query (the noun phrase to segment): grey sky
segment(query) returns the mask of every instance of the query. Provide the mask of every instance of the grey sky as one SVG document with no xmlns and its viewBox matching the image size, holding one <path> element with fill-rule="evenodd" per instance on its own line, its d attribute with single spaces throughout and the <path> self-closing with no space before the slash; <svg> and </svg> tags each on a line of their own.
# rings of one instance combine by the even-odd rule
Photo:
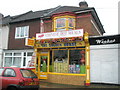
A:
<svg viewBox="0 0 120 90">
<path fill-rule="evenodd" d="M 64 6 L 79 6 L 79 2 L 84 0 L 82 0 L 2 0 L 0 3 L 0 13 L 4 14 L 4 16 L 10 15 L 12 16 L 24 13 L 30 11 L 30 10 L 35 11 L 47 9 L 55 7 L 59 5 Z M 89 6 L 89 7 L 93 7 L 95 8 L 97 12 L 101 22 L 103 25 L 106 32 L 105 36 L 106 35 L 117 34 L 118 32 L 118 3 L 120 0 L 86 0 Z"/>
</svg>

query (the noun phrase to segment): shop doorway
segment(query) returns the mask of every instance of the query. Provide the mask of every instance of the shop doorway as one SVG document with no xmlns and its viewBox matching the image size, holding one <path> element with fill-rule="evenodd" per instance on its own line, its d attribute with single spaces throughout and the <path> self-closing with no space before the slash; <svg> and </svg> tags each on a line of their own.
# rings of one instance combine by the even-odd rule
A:
<svg viewBox="0 0 120 90">
<path fill-rule="evenodd" d="M 41 79 L 47 79 L 48 70 L 47 66 L 48 68 L 48 53 L 42 53 L 38 55 L 38 78 Z"/>
</svg>

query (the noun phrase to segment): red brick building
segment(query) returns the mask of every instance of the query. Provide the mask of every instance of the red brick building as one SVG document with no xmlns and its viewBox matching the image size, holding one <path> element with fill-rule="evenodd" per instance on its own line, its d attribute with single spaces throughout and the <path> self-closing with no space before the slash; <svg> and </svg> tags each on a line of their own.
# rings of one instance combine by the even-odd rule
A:
<svg viewBox="0 0 120 90">
<path fill-rule="evenodd" d="M 11 16 L 10 28 L 9 35 L 8 50 L 5 50 L 4 53 L 4 66 L 8 66 L 15 65 L 21 67 L 27 67 L 28 63 L 32 58 L 33 52 L 34 52 L 33 47 L 31 47 L 25 46 L 25 38 L 31 38 L 36 36 L 36 33 L 50 32 L 54 32 L 58 31 L 67 30 L 67 31 L 72 30 L 83 29 L 85 33 L 86 32 L 91 36 L 102 36 L 105 32 L 102 25 L 100 20 L 94 8 L 95 7 L 88 7 L 87 3 L 85 2 L 80 2 L 79 7 L 69 6 L 60 6 L 53 8 L 45 10 L 33 12 L 34 11 L 30 11 L 21 15 L 16 16 L 15 15 L 13 19 Z M 77 76 L 79 77 L 75 79 L 81 78 L 81 77 Z M 79 86 L 82 83 L 78 83 Z M 74 84 L 77 85 L 77 83 Z M 82 79 L 84 80 L 83 77 Z M 81 51 L 80 49 L 79 51 Z"/>
</svg>

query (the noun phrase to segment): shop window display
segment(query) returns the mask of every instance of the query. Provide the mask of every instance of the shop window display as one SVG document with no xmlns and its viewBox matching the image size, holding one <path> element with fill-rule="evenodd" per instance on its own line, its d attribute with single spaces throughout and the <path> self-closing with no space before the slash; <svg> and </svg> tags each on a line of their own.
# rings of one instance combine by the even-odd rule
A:
<svg viewBox="0 0 120 90">
<path fill-rule="evenodd" d="M 70 50 L 70 54 L 68 55 L 70 55 L 69 66 L 69 73 L 76 73 L 85 74 L 85 51 L 83 50 Z"/>
<path fill-rule="evenodd" d="M 68 73 L 68 51 L 66 50 L 55 50 L 54 53 L 54 64 L 53 62 L 54 66 L 54 72 L 61 73 Z"/>
<path fill-rule="evenodd" d="M 85 50 L 82 50 L 78 49 L 76 50 L 54 50 L 51 52 L 50 59 L 50 69 L 49 67 L 50 71 L 49 69 L 50 72 L 61 73 L 70 73 L 81 74 L 85 74 Z"/>
</svg>

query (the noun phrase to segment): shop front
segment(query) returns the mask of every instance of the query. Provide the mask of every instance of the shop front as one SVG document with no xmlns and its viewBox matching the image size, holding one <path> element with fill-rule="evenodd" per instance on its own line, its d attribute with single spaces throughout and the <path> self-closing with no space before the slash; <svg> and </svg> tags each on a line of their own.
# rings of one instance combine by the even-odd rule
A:
<svg viewBox="0 0 120 90">
<path fill-rule="evenodd" d="M 78 85 L 82 85 L 87 84 L 85 85 L 90 85 L 90 78 L 89 53 L 89 48 L 88 35 L 87 33 L 83 33 L 83 29 L 81 29 L 77 30 L 65 31 L 58 32 L 40 33 L 36 34 L 36 38 L 33 40 L 35 40 L 34 45 L 35 53 L 36 51 L 35 71 L 38 76 L 39 79 L 43 79 L 46 82 L 56 83 L 65 84 Z"/>
</svg>

